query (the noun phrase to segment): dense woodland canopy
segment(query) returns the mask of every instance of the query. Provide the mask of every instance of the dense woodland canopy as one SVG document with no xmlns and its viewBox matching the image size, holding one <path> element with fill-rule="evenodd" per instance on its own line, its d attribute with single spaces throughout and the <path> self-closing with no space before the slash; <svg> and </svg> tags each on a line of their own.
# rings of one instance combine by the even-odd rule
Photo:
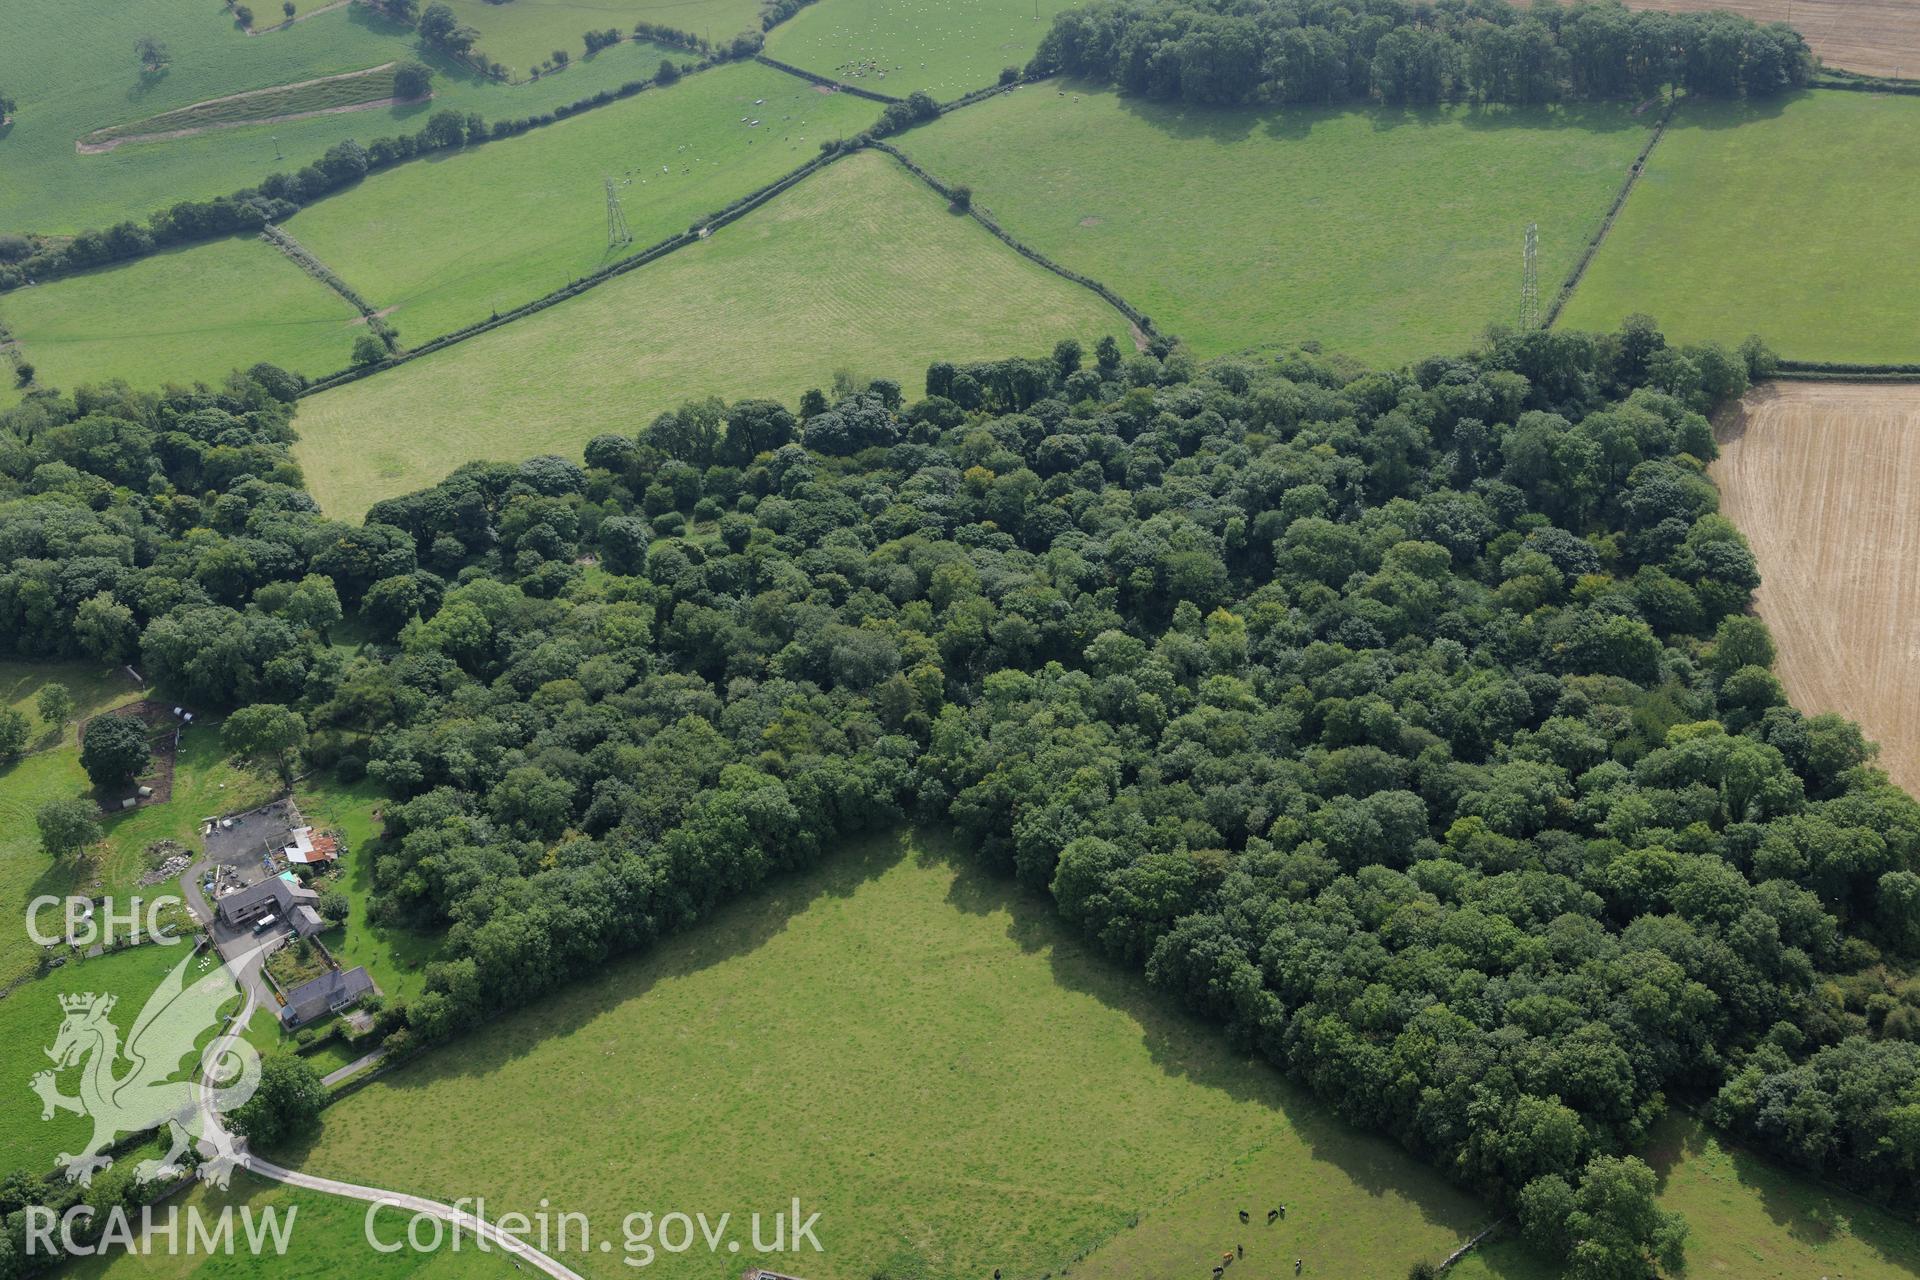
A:
<svg viewBox="0 0 1920 1280">
<path fill-rule="evenodd" d="M 1583 2 L 1564 9 L 1547 0 L 1519 9 L 1500 0 L 1443 0 L 1434 4 L 1390 0 L 1098 0 L 1060 13 L 1028 69 L 1031 74 L 1071 74 L 1117 85 L 1125 93 L 1198 104 L 1385 102 L 1389 104 L 1431 104 L 1452 101 L 1534 104 L 1568 100 L 1644 99 L 1676 89 L 1708 97 L 1770 96 L 1807 83 L 1814 61 L 1801 35 L 1786 24 L 1763 25 L 1726 11 L 1685 13 L 1630 11 L 1617 0 Z"/>
<path fill-rule="evenodd" d="M 0 636 L 20 656 L 142 661 L 148 676 L 195 705 L 288 704 L 314 728 L 311 761 L 391 790 L 376 858 L 377 911 L 390 922 L 446 928 L 446 958 L 396 1020 L 401 1043 L 449 1037 L 697 919 L 782 870 L 815 862 L 851 833 L 912 821 L 952 824 L 983 861 L 1050 897 L 1096 946 L 1201 1011 L 1339 1108 L 1518 1211 L 1529 1235 L 1591 1277 L 1640 1276 L 1678 1240 L 1633 1152 L 1666 1106 L 1688 1099 L 1791 1161 L 1886 1200 L 1913 1200 L 1920 1144 L 1920 806 L 1885 781 L 1855 725 L 1787 706 L 1763 625 L 1745 615 L 1756 564 L 1703 472 L 1716 447 L 1704 412 L 1768 368 L 1763 347 L 1676 349 L 1639 319 L 1615 335 L 1501 334 L 1476 353 L 1379 373 L 1311 352 L 1201 366 L 1167 344 L 930 369 L 921 399 L 888 382 L 806 395 L 797 414 L 771 401 L 689 403 L 635 434 L 596 437 L 583 458 L 473 465 L 350 526 L 318 513 L 287 452 L 293 379 L 264 365 L 216 390 L 37 394 L 0 417 Z M 359 657 L 323 642 L 342 616 L 362 618 L 377 642 Z"/>
</svg>

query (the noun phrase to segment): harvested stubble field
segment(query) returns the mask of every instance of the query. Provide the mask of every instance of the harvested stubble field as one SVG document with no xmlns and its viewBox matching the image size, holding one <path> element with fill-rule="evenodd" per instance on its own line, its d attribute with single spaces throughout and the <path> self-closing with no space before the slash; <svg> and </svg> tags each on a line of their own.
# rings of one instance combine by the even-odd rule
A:
<svg viewBox="0 0 1920 1280">
<path fill-rule="evenodd" d="M 1492 323 L 1514 319 L 1525 227 L 1539 224 L 1541 280 L 1564 276 L 1617 192 L 1653 121 L 1624 107 L 1399 110 L 1182 108 L 1051 81 L 998 96 L 901 136 L 900 148 L 945 181 L 972 185 L 975 202 L 1014 234 L 1066 266 L 1105 283 L 1205 358 L 1259 344 L 1313 341 L 1368 361 L 1390 363 L 1466 346 Z"/>
<path fill-rule="evenodd" d="M 597 433 L 639 431 L 662 411 L 694 396 L 768 396 L 793 406 L 809 386 L 828 386 L 842 369 L 861 381 L 890 376 L 917 394 L 928 362 L 1045 354 L 1061 338 L 1125 337 L 1127 321 L 1098 297 L 1018 256 L 971 220 L 949 212 L 939 198 L 887 156 L 869 150 L 827 167 L 712 237 L 591 289 L 578 297 L 425 357 L 302 401 L 296 451 L 311 489 L 326 511 L 350 519 L 379 499 L 427 486 L 469 459 L 515 460 L 550 451 L 572 456 Z"/>
<path fill-rule="evenodd" d="M 1796 707 L 1808 713 L 1835 712 L 1857 721 L 1881 746 L 1880 763 L 1897 784 L 1920 793 L 1920 666 L 1914 619 L 1920 608 L 1920 386 L 1786 382 L 1769 384 L 1751 394 L 1720 423 L 1721 455 L 1711 472 L 1722 493 L 1722 508 L 1751 542 L 1763 578 L 1754 605 L 1771 630 L 1779 651 L 1775 669 Z"/>
<path fill-rule="evenodd" d="M 1814 54 L 1829 66 L 1875 75 L 1920 75 L 1920 4 L 1914 0 L 1626 0 L 1631 7 L 1676 11 L 1728 10 L 1761 22 L 1788 22 L 1805 36 Z"/>
<path fill-rule="evenodd" d="M 0 295 L 0 314 L 37 370 L 37 383 L 70 391 L 78 384 L 121 378 L 138 388 L 153 389 L 164 382 L 220 381 L 230 370 L 264 360 L 310 376 L 346 367 L 355 337 L 366 332 L 352 306 L 257 237 L 245 236 L 160 253 L 117 267 L 106 268 Z"/>
<path fill-rule="evenodd" d="M 411 346 L 511 309 L 671 235 L 817 156 L 819 141 L 858 132 L 875 118 L 878 107 L 849 95 L 820 93 L 802 80 L 750 62 L 720 67 L 526 135 L 413 163 L 377 175 L 290 218 L 286 229 L 378 308 L 392 308 L 391 321 Z M 604 182 L 613 178 L 634 242 L 609 249 Z"/>
<path fill-rule="evenodd" d="M 1683 102 L 1612 229 L 1559 320 L 1565 327 L 1610 331 L 1628 313 L 1648 312 L 1674 340 L 1735 342 L 1756 331 L 1785 357 L 1853 362 L 1906 362 L 1920 359 L 1920 331 L 1911 306 L 1920 282 L 1920 98 L 1841 91 L 1812 91 L 1769 103 Z"/>
</svg>

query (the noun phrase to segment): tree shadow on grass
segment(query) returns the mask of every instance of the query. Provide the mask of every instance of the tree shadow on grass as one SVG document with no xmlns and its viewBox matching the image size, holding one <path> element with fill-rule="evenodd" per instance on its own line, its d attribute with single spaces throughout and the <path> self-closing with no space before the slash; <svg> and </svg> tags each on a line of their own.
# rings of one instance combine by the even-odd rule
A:
<svg viewBox="0 0 1920 1280">
<path fill-rule="evenodd" d="M 1050 899 L 979 867 L 950 833 L 920 832 L 916 838 L 919 858 L 948 866 L 956 875 L 946 900 L 957 909 L 975 915 L 1007 914 L 1006 936 L 1028 954 L 1047 950 L 1053 979 L 1060 987 L 1091 997 L 1127 1016 L 1137 1027 L 1154 1064 L 1168 1075 L 1270 1111 L 1304 1143 L 1314 1160 L 1325 1162 L 1372 1196 L 1401 1195 L 1414 1205 L 1424 1219 L 1465 1235 L 1492 1216 L 1485 1206 L 1446 1184 L 1393 1142 L 1355 1127 L 1245 1049 L 1230 1043 L 1225 1029 L 1182 1010 L 1174 998 L 1148 986 L 1143 976 L 1102 956 L 1059 919 Z M 1223 1135 L 1223 1156 L 1243 1150 L 1254 1134 Z M 1476 1210 L 1462 1214 L 1462 1202 L 1474 1204 Z"/>
<path fill-rule="evenodd" d="M 1397 129 L 1457 125 L 1473 131 L 1528 130 L 1574 130 L 1597 134 L 1650 129 L 1659 116 L 1655 107 L 1635 116 L 1631 104 L 1616 102 L 1577 102 L 1538 106 L 1476 105 L 1398 106 L 1356 102 L 1333 105 L 1294 104 L 1256 107 L 1188 105 L 1117 95 L 1122 111 L 1175 139 L 1231 144 L 1257 136 L 1270 140 L 1302 140 L 1317 126 L 1347 115 L 1364 116 L 1378 133 Z M 1067 93 L 1114 94 L 1111 89 L 1068 81 Z"/>
<path fill-rule="evenodd" d="M 1713 1169 L 1686 1169 L 1689 1163 L 1723 1162 L 1739 1186 L 1756 1196 L 1768 1220 L 1795 1242 L 1817 1247 L 1851 1235 L 1889 1264 L 1909 1269 L 1920 1254 L 1920 1228 L 1854 1194 L 1824 1185 L 1760 1153 L 1741 1146 L 1696 1115 L 1675 1112 L 1657 1123 L 1640 1155 L 1654 1169 L 1662 1195 L 1676 1179 L 1715 1179 Z"/>
<path fill-rule="evenodd" d="M 1791 105 L 1808 99 L 1817 91 L 1802 90 L 1769 98 L 1729 100 L 1723 99 L 1692 99 L 1683 97 L 1675 111 L 1672 124 L 1674 128 L 1699 131 L 1720 131 L 1736 129 L 1748 124 L 1779 118 Z"/>
<path fill-rule="evenodd" d="M 845 898 L 901 860 L 909 841 L 905 830 L 856 839 L 809 871 L 781 875 L 693 927 L 648 948 L 609 959 L 597 973 L 573 981 L 524 1008 L 497 1015 L 476 1030 L 426 1051 L 419 1059 L 381 1078 L 373 1087 L 403 1093 L 423 1090 L 444 1081 L 484 1077 L 540 1049 L 546 1042 L 570 1036 L 612 1008 L 645 996 L 663 981 L 683 979 L 754 952 L 784 932 L 792 921 L 822 898 Z M 296 1167 L 310 1154 L 315 1138 L 277 1149 L 272 1158 Z"/>
</svg>

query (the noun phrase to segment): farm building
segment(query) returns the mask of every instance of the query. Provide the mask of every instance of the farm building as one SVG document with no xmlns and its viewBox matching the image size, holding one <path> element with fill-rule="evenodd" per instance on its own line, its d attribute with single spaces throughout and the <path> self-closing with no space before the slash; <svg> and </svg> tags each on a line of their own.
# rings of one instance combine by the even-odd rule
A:
<svg viewBox="0 0 1920 1280">
<path fill-rule="evenodd" d="M 309 936 L 320 931 L 324 923 L 313 908 L 319 896 L 315 891 L 278 876 L 271 876 L 260 882 L 221 897 L 215 905 L 220 922 L 235 928 L 245 927 L 271 914 L 288 918 L 299 936 Z"/>
<path fill-rule="evenodd" d="M 338 842 L 335 836 L 317 834 L 311 826 L 300 826 L 290 830 L 283 851 L 289 863 L 304 865 L 324 865 L 334 861 L 338 853 Z"/>
<path fill-rule="evenodd" d="M 357 966 L 349 970 L 331 972 L 297 987 L 287 994 L 287 1003 L 281 1011 L 281 1020 L 286 1027 L 294 1028 L 343 1009 L 375 990 L 374 984 L 365 967 Z"/>
</svg>

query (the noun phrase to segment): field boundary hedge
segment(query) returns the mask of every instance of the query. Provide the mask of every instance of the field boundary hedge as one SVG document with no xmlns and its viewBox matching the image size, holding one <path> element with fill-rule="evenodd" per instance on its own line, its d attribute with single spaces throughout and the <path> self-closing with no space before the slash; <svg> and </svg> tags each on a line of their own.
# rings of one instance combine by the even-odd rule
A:
<svg viewBox="0 0 1920 1280">
<path fill-rule="evenodd" d="M 1154 327 L 1150 318 L 1104 284 L 1063 266 L 1015 237 L 988 215 L 980 211 L 969 199 L 966 205 L 967 214 L 998 239 L 1023 256 L 1059 276 L 1095 293 L 1126 317 L 1149 338 L 1164 337 Z M 875 140 L 870 145 L 890 155 L 911 173 L 951 203 L 956 203 L 956 189 L 942 182 L 895 147 L 883 141 Z"/>
<path fill-rule="evenodd" d="M 356 309 L 370 328 L 392 352 L 398 348 L 397 335 L 378 310 L 292 235 L 276 224 L 268 223 L 261 230 L 261 237 L 298 266 L 301 270 L 330 289 Z"/>
<path fill-rule="evenodd" d="M 1920 96 L 1920 82 L 1904 79 L 1895 80 L 1887 78 L 1835 79 L 1816 79 L 1809 87 L 1818 90 L 1827 90 L 1878 93 L 1895 95 Z"/>
<path fill-rule="evenodd" d="M 1920 382 L 1920 364 L 1863 364 L 1782 359 L 1776 365 L 1773 377 L 1793 381 Z"/>
<path fill-rule="evenodd" d="M 754 60 L 775 69 L 821 86 L 884 104 L 901 103 L 903 99 L 846 84 L 769 57 L 763 53 L 755 53 Z"/>
<path fill-rule="evenodd" d="M 1589 240 L 1586 247 L 1555 295 L 1541 323 L 1543 329 L 1552 327 L 1602 246 L 1617 218 L 1638 182 L 1655 148 L 1663 137 L 1677 106 L 1677 99 L 1669 101 L 1646 142 L 1633 162 L 1612 203 Z"/>
<path fill-rule="evenodd" d="M 748 213 L 857 148 L 825 152 L 773 182 L 738 199 L 693 226 L 595 272 L 512 309 L 378 361 L 338 371 L 308 383 L 299 394 L 302 398 L 390 369 L 526 317 L 581 294 L 602 283 L 654 261 L 703 238 Z"/>
<path fill-rule="evenodd" d="M 145 229 L 130 219 L 114 225 L 113 232 L 129 231 L 147 237 L 144 246 L 69 264 L 42 252 L 20 264 L 0 264 L 0 295 L 22 287 L 123 265 L 171 248 L 208 243 L 236 233 L 258 231 L 266 222 L 290 218 L 293 214 L 358 185 L 363 179 L 434 155 L 463 151 L 530 132 L 666 85 L 649 78 L 627 82 L 533 115 L 496 121 L 486 126 L 484 136 L 466 137 L 451 147 L 423 140 L 428 131 L 377 138 L 363 146 L 351 138 L 338 143 L 322 157 L 294 174 L 272 173 L 258 185 L 202 201 L 183 199 L 149 217 Z M 320 169 L 349 143 L 360 148 L 362 166 L 352 177 L 332 182 L 325 190 L 266 196 L 262 189 L 277 179 L 301 180 Z M 195 228 L 178 234 L 158 234 L 153 228 L 185 209 L 197 217 Z M 677 76 L 672 84 L 736 59 L 709 55 Z M 85 238 L 102 239 L 106 233 L 92 227 L 68 239 L 64 249 Z M 221 216 L 210 220 L 205 215 L 210 211 Z"/>
</svg>

